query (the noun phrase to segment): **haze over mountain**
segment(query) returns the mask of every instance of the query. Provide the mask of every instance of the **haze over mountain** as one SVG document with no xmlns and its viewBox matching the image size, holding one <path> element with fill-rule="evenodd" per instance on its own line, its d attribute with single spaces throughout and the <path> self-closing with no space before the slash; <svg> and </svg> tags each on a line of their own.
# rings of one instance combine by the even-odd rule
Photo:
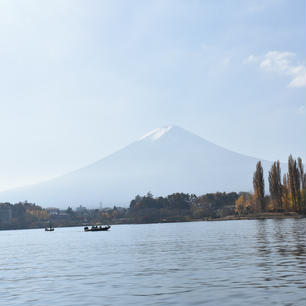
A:
<svg viewBox="0 0 306 306">
<path fill-rule="evenodd" d="M 252 187 L 252 176 L 258 159 L 233 152 L 207 141 L 200 137 L 177 126 L 169 126 L 153 130 L 128 146 L 88 166 L 60 177 L 35 185 L 10 190 L 0 193 L 0 202 L 6 201 L 15 202 L 27 200 L 45 207 L 50 206 L 65 208 L 69 206 L 75 207 L 79 205 L 90 207 L 98 207 L 100 202 L 105 206 L 119 205 L 126 206 L 138 194 L 142 195 L 150 191 L 154 196 L 167 195 L 176 192 L 194 193 L 198 195 L 210 192 L 250 191 Z M 270 168 L 272 162 L 262 161 L 265 172 Z"/>
</svg>

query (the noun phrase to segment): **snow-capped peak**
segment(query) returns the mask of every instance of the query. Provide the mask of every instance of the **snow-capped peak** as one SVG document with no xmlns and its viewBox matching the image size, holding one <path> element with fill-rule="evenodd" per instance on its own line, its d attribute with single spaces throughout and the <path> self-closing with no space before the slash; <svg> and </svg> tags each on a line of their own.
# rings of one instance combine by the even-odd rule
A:
<svg viewBox="0 0 306 306">
<path fill-rule="evenodd" d="M 146 134 L 139 139 L 140 140 L 148 139 L 153 141 L 157 140 L 167 133 L 168 132 L 174 127 L 172 126 L 166 126 L 168 127 L 163 127 L 155 129 Z"/>
</svg>

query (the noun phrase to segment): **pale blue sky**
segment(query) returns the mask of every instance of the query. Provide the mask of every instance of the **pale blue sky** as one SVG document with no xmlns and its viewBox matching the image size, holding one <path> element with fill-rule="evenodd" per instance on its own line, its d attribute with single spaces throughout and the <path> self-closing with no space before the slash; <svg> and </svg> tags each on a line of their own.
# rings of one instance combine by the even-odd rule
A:
<svg viewBox="0 0 306 306">
<path fill-rule="evenodd" d="M 0 171 L 0 190 L 32 183 L 62 174 L 93 162 L 128 144 L 154 128 L 175 124 L 187 129 L 212 142 L 241 153 L 270 160 L 279 159 L 285 161 L 290 153 L 305 157 L 306 132 L 305 127 L 305 104 L 306 98 L 305 63 L 306 29 L 304 0 L 259 0 L 255 1 L 237 0 L 220 1 L 172 0 L 132 0 L 84 1 L 70 0 L 34 1 L 0 0 L 0 130 L 1 148 Z"/>
</svg>

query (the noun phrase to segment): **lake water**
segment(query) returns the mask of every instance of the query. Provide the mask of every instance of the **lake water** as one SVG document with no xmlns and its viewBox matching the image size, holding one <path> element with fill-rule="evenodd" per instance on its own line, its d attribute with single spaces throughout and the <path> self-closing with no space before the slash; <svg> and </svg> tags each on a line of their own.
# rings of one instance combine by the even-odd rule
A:
<svg viewBox="0 0 306 306">
<path fill-rule="evenodd" d="M 83 232 L 83 228 L 58 228 L 53 232 L 46 232 L 42 229 L 10 231 L 0 231 L 0 305 L 38 305 L 74 306 L 81 305 L 230 305 L 236 306 L 243 305 L 306 305 L 305 274 L 305 219 L 286 219 L 284 220 L 261 220 L 206 222 L 136 225 L 114 225 L 109 232 Z"/>
</svg>

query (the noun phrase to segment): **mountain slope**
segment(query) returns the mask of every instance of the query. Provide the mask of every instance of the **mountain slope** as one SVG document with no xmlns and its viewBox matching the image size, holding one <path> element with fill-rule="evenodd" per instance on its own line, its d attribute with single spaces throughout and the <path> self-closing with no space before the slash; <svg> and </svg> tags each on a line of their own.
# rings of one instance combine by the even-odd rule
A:
<svg viewBox="0 0 306 306">
<path fill-rule="evenodd" d="M 16 201 L 27 200 L 45 206 L 67 207 L 69 205 L 74 207 L 81 204 L 87 206 L 97 207 L 100 201 L 105 205 L 119 205 L 127 204 L 137 194 L 143 194 L 150 191 L 155 195 L 165 195 L 175 192 L 185 192 L 199 194 L 220 191 L 248 191 L 252 189 L 252 176 L 258 159 L 233 152 L 209 142 L 179 127 L 169 127 L 154 130 L 130 145 L 88 166 L 58 178 L 35 185 L 0 193 L 0 201 Z M 271 166 L 270 162 L 263 161 L 263 165 L 266 171 Z"/>
</svg>

